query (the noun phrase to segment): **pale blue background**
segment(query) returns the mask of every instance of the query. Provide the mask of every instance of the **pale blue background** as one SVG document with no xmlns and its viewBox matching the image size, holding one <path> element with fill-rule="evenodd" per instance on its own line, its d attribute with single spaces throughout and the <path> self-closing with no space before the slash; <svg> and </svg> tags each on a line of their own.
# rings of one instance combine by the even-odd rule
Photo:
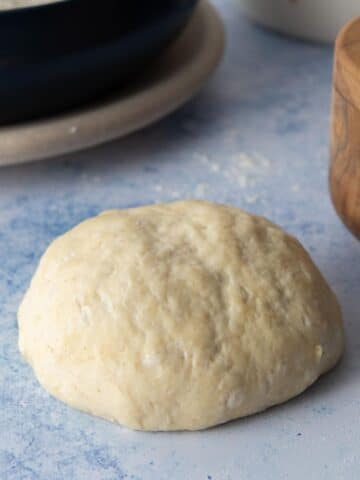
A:
<svg viewBox="0 0 360 480">
<path fill-rule="evenodd" d="M 242 18 L 238 6 L 232 0 L 216 0 L 227 26 L 228 46 L 223 63 L 199 96 L 173 115 L 140 133 L 91 151 L 53 160 L 0 169 L 0 480 L 117 480 L 122 479 L 153 480 L 246 480 L 336 480 L 360 479 L 360 246 L 338 220 L 330 203 L 327 188 L 329 104 L 332 57 L 331 48 L 301 43 L 256 28 Z M 136 433 L 68 408 L 45 393 L 19 354 L 17 347 L 16 309 L 41 254 L 53 238 L 86 217 L 107 208 L 126 207 L 187 197 L 199 197 L 230 203 L 267 216 L 301 239 L 339 296 L 343 308 L 347 332 L 347 353 L 341 365 L 298 398 L 262 414 L 201 433 L 148 434 Z"/>
</svg>

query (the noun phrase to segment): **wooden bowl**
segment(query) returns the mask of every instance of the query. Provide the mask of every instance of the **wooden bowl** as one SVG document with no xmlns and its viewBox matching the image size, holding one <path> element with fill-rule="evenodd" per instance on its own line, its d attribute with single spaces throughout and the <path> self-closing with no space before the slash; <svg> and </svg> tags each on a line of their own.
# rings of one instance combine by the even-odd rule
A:
<svg viewBox="0 0 360 480">
<path fill-rule="evenodd" d="M 56 113 L 82 105 L 118 87 L 131 79 L 158 56 L 183 29 L 195 7 L 197 0 L 85 0 L 64 0 L 37 6 L 0 11 L 0 124 L 18 122 Z"/>
<path fill-rule="evenodd" d="M 332 199 L 337 212 L 347 227 L 360 239 L 360 17 L 357 17 L 345 26 L 339 34 L 336 41 L 332 97 L 331 142 L 331 160 L 329 182 Z"/>
</svg>

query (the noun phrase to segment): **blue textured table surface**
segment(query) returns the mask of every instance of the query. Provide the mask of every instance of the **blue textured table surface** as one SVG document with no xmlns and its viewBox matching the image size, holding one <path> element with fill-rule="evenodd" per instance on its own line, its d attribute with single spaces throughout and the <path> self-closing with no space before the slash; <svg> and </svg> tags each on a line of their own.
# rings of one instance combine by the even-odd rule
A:
<svg viewBox="0 0 360 480">
<path fill-rule="evenodd" d="M 356 479 L 360 477 L 360 245 L 344 228 L 333 211 L 327 189 L 329 107 L 332 55 L 331 48 L 301 43 L 255 28 L 241 16 L 238 6 L 231 0 L 217 0 L 227 28 L 228 45 L 223 63 L 208 84 L 196 98 L 176 113 L 138 134 L 93 150 L 53 160 L 0 169 L 0 480 L 108 480 L 131 479 L 181 480 Z M 41 254 L 52 239 L 83 219 L 107 208 L 125 207 L 189 197 L 204 198 L 232 204 L 267 216 L 301 239 L 340 298 L 347 330 L 347 352 L 341 365 L 298 398 L 264 413 L 204 432 L 192 433 L 154 434 L 133 432 L 69 408 L 48 395 L 39 385 L 18 352 L 16 310 Z"/>
</svg>

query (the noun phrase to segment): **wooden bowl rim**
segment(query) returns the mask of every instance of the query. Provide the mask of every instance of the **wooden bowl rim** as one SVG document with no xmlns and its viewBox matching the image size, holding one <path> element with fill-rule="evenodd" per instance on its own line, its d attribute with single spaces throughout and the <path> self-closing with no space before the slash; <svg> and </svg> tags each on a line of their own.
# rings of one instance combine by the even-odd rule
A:
<svg viewBox="0 0 360 480">
<path fill-rule="evenodd" d="M 350 55 L 347 47 L 355 43 L 360 43 L 360 16 L 357 16 L 344 25 L 344 26 L 340 31 L 336 39 L 335 45 L 335 49 L 336 61 L 342 63 L 340 64 L 356 77 L 358 77 L 360 84 L 360 61 L 358 65 L 354 60 L 352 56 Z M 358 36 L 355 40 L 349 41 L 348 37 L 358 25 Z"/>
</svg>

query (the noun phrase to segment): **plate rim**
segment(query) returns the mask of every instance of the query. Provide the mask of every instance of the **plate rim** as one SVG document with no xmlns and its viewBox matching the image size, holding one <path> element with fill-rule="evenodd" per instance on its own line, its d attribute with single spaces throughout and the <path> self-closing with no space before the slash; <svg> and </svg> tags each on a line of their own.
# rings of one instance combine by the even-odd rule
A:
<svg viewBox="0 0 360 480">
<path fill-rule="evenodd" d="M 188 25 L 181 36 L 170 49 L 176 54 L 177 45 L 202 22 L 204 30 L 204 38 L 199 41 L 198 50 L 194 49 L 183 68 L 175 72 L 173 67 L 160 80 L 141 87 L 128 96 L 116 94 L 112 98 L 91 106 L 85 106 L 77 110 L 56 116 L 0 128 L 0 166 L 40 160 L 87 149 L 127 135 L 154 123 L 175 110 L 196 94 L 205 81 L 218 65 L 223 54 L 225 42 L 224 28 L 218 13 L 208 0 L 200 0 Z M 156 107 L 153 100 L 156 96 Z"/>
</svg>

